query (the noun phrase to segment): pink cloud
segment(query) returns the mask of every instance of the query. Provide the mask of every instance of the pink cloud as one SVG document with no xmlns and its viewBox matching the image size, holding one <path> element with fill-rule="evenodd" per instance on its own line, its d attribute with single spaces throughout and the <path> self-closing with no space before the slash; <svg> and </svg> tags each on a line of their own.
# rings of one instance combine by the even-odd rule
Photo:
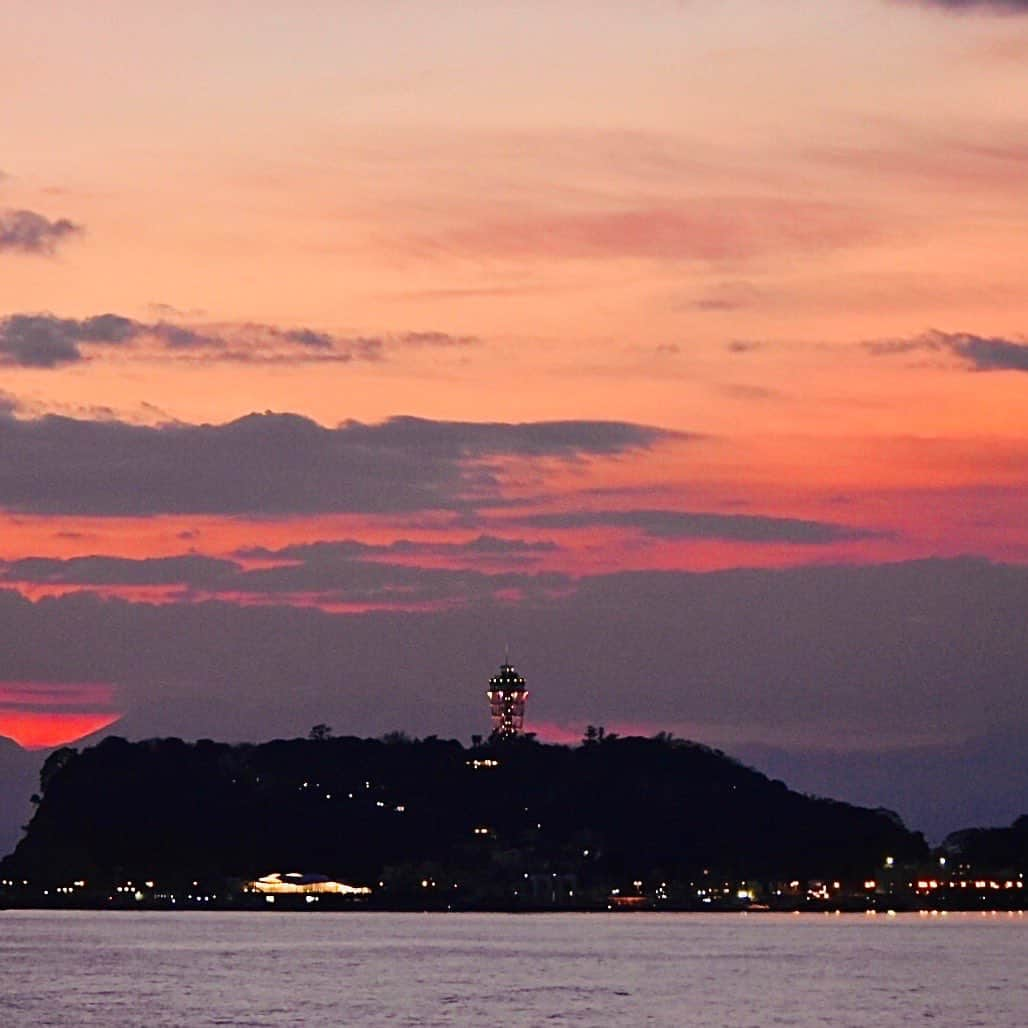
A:
<svg viewBox="0 0 1028 1028">
<path fill-rule="evenodd" d="M 828 250 L 852 244 L 873 234 L 872 216 L 855 208 L 824 202 L 764 197 L 696 198 L 673 207 L 643 207 L 567 214 L 544 213 L 458 230 L 436 241 L 439 248 L 517 258 L 547 256 L 572 259 L 733 260 L 769 253 Z"/>
</svg>

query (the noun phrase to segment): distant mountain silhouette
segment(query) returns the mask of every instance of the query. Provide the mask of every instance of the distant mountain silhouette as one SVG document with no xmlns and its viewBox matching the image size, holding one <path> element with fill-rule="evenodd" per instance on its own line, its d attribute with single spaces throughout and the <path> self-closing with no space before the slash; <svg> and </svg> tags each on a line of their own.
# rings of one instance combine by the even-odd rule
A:
<svg viewBox="0 0 1028 1028">
<path fill-rule="evenodd" d="M 37 791 L 38 774 L 45 755 L 36 751 L 27 751 L 9 737 L 0 736 L 0 853 L 8 853 L 15 845 L 32 813 L 30 796 Z"/>
<path fill-rule="evenodd" d="M 1028 808 L 1028 763 L 1025 759 L 1023 733 L 1014 721 L 1007 728 L 958 742 L 913 745 L 898 749 L 851 751 L 795 747 L 787 749 L 745 743 L 738 754 L 744 761 L 802 791 L 812 790 L 860 805 L 876 805 L 876 797 L 889 796 L 889 805 L 899 810 L 908 824 L 922 831 L 935 843 L 963 826 L 1008 824 Z M 963 775 L 954 775 L 953 768 L 962 768 Z M 1001 789 L 987 783 L 1002 783 Z"/>
<path fill-rule="evenodd" d="M 236 745 L 163 739 L 134 743 L 112 736 L 80 753 L 67 747 L 51 753 L 41 771 L 41 799 L 26 836 L 4 863 L 4 870 L 41 882 L 96 881 L 249 877 L 273 871 L 320 870 L 357 882 L 390 881 L 397 889 L 436 870 L 487 891 L 539 873 L 571 875 L 593 890 L 644 877 L 672 880 L 709 872 L 757 877 L 863 874 L 891 854 L 896 860 L 920 859 L 928 852 L 921 834 L 909 832 L 895 814 L 802 795 L 708 747 L 669 738 L 597 738 L 574 749 L 522 739 L 466 749 L 456 741 L 408 739 L 398 733 L 383 740 L 346 737 Z"/>
</svg>

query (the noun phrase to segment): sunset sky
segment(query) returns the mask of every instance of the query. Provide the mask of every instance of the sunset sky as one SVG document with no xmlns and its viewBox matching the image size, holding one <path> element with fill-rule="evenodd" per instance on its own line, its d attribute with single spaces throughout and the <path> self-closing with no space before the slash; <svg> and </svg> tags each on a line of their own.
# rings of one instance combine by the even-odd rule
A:
<svg viewBox="0 0 1028 1028">
<path fill-rule="evenodd" d="M 528 726 L 548 740 L 575 740 L 589 722 L 622 732 L 669 731 L 723 748 L 803 789 L 896 808 L 917 829 L 1013 819 L 1028 808 L 1023 739 L 1028 726 L 1028 2 L 880 0 L 580 0 L 439 5 L 413 0 L 6 2 L 0 10 L 0 734 L 35 748 L 94 732 L 254 740 L 304 734 L 315 721 L 361 736 L 395 729 L 460 737 L 487 730 L 484 688 L 507 646 L 530 686 Z"/>
</svg>

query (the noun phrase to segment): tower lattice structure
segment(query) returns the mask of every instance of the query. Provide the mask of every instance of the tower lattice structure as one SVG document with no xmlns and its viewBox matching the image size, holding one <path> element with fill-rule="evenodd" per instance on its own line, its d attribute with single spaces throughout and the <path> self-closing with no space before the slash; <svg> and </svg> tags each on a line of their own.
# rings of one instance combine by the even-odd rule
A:
<svg viewBox="0 0 1028 1028">
<path fill-rule="evenodd" d="M 489 700 L 494 737 L 503 739 L 518 736 L 523 732 L 525 707 L 528 693 L 524 679 L 509 662 L 505 661 L 500 667 L 499 674 L 492 677 L 486 694 Z"/>
</svg>

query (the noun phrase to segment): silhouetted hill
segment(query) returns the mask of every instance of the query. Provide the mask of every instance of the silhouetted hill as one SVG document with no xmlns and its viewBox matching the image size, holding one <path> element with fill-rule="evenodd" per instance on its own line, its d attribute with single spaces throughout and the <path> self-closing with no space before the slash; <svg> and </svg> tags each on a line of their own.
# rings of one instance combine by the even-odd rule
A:
<svg viewBox="0 0 1028 1028">
<path fill-rule="evenodd" d="M 865 874 L 888 854 L 899 860 L 923 858 L 927 850 L 921 835 L 907 831 L 894 814 L 801 795 L 707 747 L 672 739 L 611 738 L 572 748 L 525 740 L 466 749 L 456 741 L 340 738 L 237 745 L 164 739 L 133 743 L 112 736 L 80 753 L 66 748 L 52 753 L 42 770 L 41 799 L 26 836 L 4 863 L 5 870 L 38 882 L 102 881 L 259 875 L 274 870 L 322 870 L 359 883 L 420 878 L 431 867 L 483 885 L 540 873 L 571 873 L 594 889 L 641 877 L 683 878 L 707 870 L 755 877 Z"/>
</svg>

